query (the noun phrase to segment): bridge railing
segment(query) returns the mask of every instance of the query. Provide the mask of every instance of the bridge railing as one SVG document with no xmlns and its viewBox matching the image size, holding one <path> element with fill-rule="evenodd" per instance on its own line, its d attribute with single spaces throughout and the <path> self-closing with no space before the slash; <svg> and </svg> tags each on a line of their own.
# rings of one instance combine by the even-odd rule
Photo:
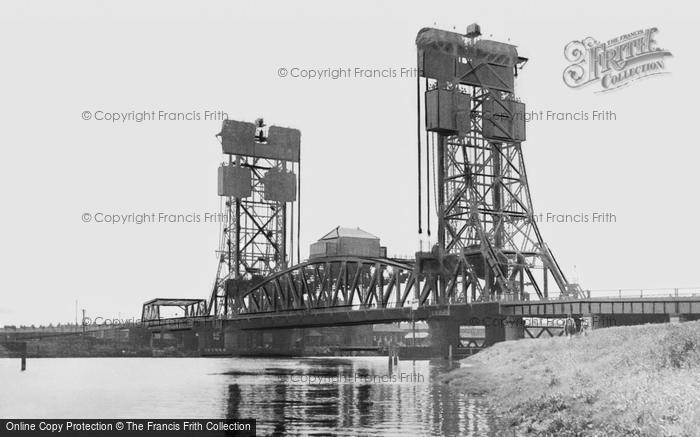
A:
<svg viewBox="0 0 700 437">
<path fill-rule="evenodd" d="M 700 297 L 700 287 L 692 288 L 658 288 L 636 289 L 630 288 L 590 290 L 584 290 L 586 298 L 637 298 L 688 297 Z"/>
</svg>

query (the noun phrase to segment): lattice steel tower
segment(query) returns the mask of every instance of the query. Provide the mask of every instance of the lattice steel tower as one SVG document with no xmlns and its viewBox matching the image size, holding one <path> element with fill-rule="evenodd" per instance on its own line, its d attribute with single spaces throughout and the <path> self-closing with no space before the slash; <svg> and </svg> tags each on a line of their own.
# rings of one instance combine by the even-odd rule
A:
<svg viewBox="0 0 700 437">
<path fill-rule="evenodd" d="M 262 280 L 266 276 L 285 268 L 293 262 L 295 210 L 294 203 L 297 199 L 297 191 L 300 160 L 300 132 L 295 129 L 273 126 L 267 127 L 261 118 L 254 123 L 226 120 L 218 136 L 227 159 L 218 168 L 218 193 L 226 203 L 222 208 L 226 224 L 223 230 L 218 252 L 219 260 L 216 277 L 208 307 L 210 315 L 225 316 L 232 314 L 236 296 Z M 298 245 L 299 216 L 297 207 L 296 217 Z"/>
<path fill-rule="evenodd" d="M 429 274 L 444 273 L 435 280 L 436 293 L 441 297 L 458 281 L 463 300 L 526 299 L 534 292 L 541 298 L 548 298 L 552 290 L 549 281 L 553 279 L 555 290 L 562 294 L 575 294 L 577 287 L 569 285 L 554 257 L 542 238 L 535 221 L 522 150 L 525 139 L 525 106 L 514 94 L 515 76 L 528 59 L 519 56 L 514 45 L 479 38 L 479 25 L 470 25 L 466 35 L 426 27 L 417 34 L 419 115 L 418 126 L 419 180 L 423 180 L 420 169 L 425 164 L 426 202 L 418 202 L 430 206 L 430 194 L 433 189 L 437 220 L 437 243 L 431 255 L 418 253 L 418 266 Z M 440 269 L 426 269 L 432 256 L 441 265 Z M 453 275 L 453 269 L 463 269 L 461 275 Z"/>
</svg>

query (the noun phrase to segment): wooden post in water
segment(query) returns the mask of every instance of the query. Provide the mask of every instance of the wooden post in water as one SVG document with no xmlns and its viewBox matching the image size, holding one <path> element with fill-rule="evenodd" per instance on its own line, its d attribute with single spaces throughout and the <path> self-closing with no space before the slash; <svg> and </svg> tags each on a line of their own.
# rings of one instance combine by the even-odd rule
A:
<svg viewBox="0 0 700 437">
<path fill-rule="evenodd" d="M 19 343 L 18 351 L 20 355 L 21 363 L 21 371 L 25 371 L 26 369 L 27 346 L 27 342 L 23 342 Z"/>
</svg>

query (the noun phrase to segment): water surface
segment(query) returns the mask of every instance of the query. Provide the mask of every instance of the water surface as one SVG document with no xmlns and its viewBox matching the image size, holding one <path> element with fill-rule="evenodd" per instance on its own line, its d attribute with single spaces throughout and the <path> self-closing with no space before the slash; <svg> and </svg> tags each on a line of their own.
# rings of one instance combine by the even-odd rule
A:
<svg viewBox="0 0 700 437">
<path fill-rule="evenodd" d="M 487 410 L 482 401 L 435 381 L 436 376 L 448 370 L 445 361 L 403 361 L 389 369 L 387 357 L 349 357 L 345 358 L 299 358 L 285 359 L 243 358 L 86 358 L 28 359 L 26 372 L 20 372 L 19 359 L 0 359 L 0 418 L 255 418 L 258 422 L 258 435 L 313 434 L 410 436 L 417 435 L 446 435 L 477 436 L 493 434 Z"/>
</svg>

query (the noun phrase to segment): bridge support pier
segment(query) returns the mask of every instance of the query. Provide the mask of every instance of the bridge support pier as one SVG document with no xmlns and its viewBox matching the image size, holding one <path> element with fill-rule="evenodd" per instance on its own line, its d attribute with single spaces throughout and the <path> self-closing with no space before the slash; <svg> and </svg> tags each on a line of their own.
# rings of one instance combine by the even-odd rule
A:
<svg viewBox="0 0 700 437">
<path fill-rule="evenodd" d="M 489 319 L 490 324 L 485 326 L 485 345 L 488 346 L 492 345 L 498 342 L 522 339 L 525 335 L 525 325 L 522 317 L 509 316 L 507 317 Z"/>
<path fill-rule="evenodd" d="M 281 329 L 279 330 L 271 331 L 271 340 L 269 344 L 269 348 L 273 353 L 285 355 L 293 355 L 293 340 L 294 342 L 293 330 L 289 329 Z M 267 347 L 267 344 L 264 346 Z"/>
<path fill-rule="evenodd" d="M 231 325 L 227 325 L 223 330 L 224 344 L 224 348 L 227 353 L 238 354 L 242 348 L 247 347 L 248 340 L 245 332 L 242 330 Z"/>
<path fill-rule="evenodd" d="M 295 330 L 291 329 L 249 330 L 243 330 L 231 324 L 225 326 L 224 331 L 224 348 L 226 352 L 235 355 L 276 355 L 291 356 L 295 354 Z"/>
<path fill-rule="evenodd" d="M 224 346 L 222 338 L 223 334 L 214 326 L 201 326 L 194 329 L 195 334 L 197 341 L 197 347 L 200 352 L 210 349 L 222 349 Z"/>
<path fill-rule="evenodd" d="M 522 317 L 506 317 L 505 322 L 505 339 L 506 341 L 523 339 L 525 336 L 525 325 L 524 321 Z"/>
<path fill-rule="evenodd" d="M 443 319 L 439 320 L 429 320 L 428 322 L 430 339 L 434 354 L 444 358 L 448 358 L 451 345 L 453 352 L 458 347 L 460 338 L 460 325 L 458 321 L 454 319 Z"/>
</svg>

